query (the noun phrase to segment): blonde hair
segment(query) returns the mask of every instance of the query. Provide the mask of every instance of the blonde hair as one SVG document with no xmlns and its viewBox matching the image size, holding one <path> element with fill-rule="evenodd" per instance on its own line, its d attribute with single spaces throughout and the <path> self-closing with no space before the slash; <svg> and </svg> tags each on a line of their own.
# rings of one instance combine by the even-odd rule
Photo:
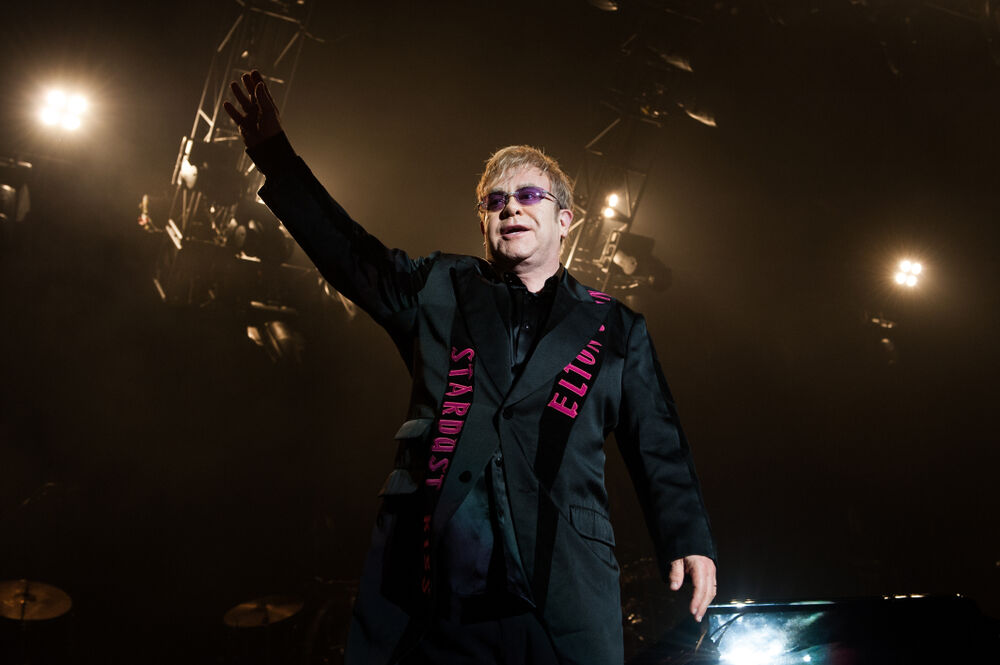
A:
<svg viewBox="0 0 1000 665">
<path fill-rule="evenodd" d="M 550 181 L 550 191 L 557 198 L 560 208 L 573 210 L 573 183 L 562 170 L 556 160 L 548 156 L 540 149 L 525 145 L 515 145 L 503 148 L 497 151 L 487 160 L 485 168 L 476 189 L 477 202 L 483 200 L 493 189 L 494 184 L 502 180 L 512 171 L 525 167 L 533 167 L 547 175 Z M 483 216 L 485 211 L 480 211 Z"/>
</svg>

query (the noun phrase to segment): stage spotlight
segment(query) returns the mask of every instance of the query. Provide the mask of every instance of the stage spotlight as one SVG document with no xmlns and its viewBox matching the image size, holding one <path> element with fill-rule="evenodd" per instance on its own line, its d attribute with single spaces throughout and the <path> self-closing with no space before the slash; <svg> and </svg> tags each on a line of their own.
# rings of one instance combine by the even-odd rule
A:
<svg viewBox="0 0 1000 665">
<path fill-rule="evenodd" d="M 214 203 L 220 205 L 232 205 L 239 201 L 246 183 L 237 167 L 238 161 L 241 153 L 232 142 L 215 142 L 209 143 L 187 139 L 178 175 L 181 182 L 190 189 L 197 189 Z"/>
<path fill-rule="evenodd" d="M 616 213 L 615 209 L 609 206 L 603 209 L 602 213 L 605 219 L 612 219 L 615 217 Z"/>
<path fill-rule="evenodd" d="M 80 95 L 75 95 L 68 99 L 67 108 L 70 113 L 78 116 L 86 110 L 88 105 L 86 100 Z"/>
<path fill-rule="evenodd" d="M 60 117 L 58 112 L 54 108 L 46 107 L 42 109 L 40 117 L 43 124 L 51 126 L 59 123 Z"/>
<path fill-rule="evenodd" d="M 74 131 L 80 128 L 82 121 L 82 115 L 88 110 L 88 102 L 81 94 L 74 94 L 69 96 L 61 90 L 53 89 L 48 92 L 45 97 L 45 104 L 42 108 L 39 115 L 40 121 L 47 126 L 58 127 L 67 131 Z"/>
<path fill-rule="evenodd" d="M 922 264 L 907 259 L 900 262 L 897 271 L 894 276 L 894 279 L 897 284 L 911 288 L 916 286 L 918 282 L 918 276 L 923 272 Z"/>
<path fill-rule="evenodd" d="M 612 258 L 613 263 L 622 269 L 623 273 L 628 276 L 634 274 L 639 264 L 638 259 L 634 256 L 618 250 Z"/>
<path fill-rule="evenodd" d="M 654 243 L 652 238 L 631 233 L 620 233 L 617 237 L 617 245 L 612 258 L 613 265 L 620 269 L 621 274 L 616 276 L 616 287 L 621 288 L 635 288 L 639 286 L 649 287 L 656 291 L 662 291 L 669 287 L 671 280 L 671 270 L 652 254 Z"/>
<path fill-rule="evenodd" d="M 607 202 L 608 206 L 613 207 L 617 206 L 619 202 L 619 196 L 615 193 L 611 193 L 607 198 Z"/>
</svg>

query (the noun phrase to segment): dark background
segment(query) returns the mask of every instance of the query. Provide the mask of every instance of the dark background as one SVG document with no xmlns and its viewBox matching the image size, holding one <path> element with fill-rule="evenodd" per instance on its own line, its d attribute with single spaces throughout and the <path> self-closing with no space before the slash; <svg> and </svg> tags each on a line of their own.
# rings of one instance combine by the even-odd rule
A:
<svg viewBox="0 0 1000 665">
<path fill-rule="evenodd" d="M 719 124 L 711 129 L 679 114 L 644 135 L 657 156 L 634 230 L 656 238 L 656 254 L 674 273 L 668 291 L 639 297 L 691 441 L 720 550 L 719 600 L 867 596 L 901 593 L 967 594 L 994 617 L 999 613 L 995 414 L 998 322 L 997 165 L 1000 73 L 981 25 L 918 3 L 718 3 L 696 35 L 696 79 Z M 190 128 L 213 50 L 236 15 L 235 3 L 182 1 L 154 4 L 36 2 L 3 9 L 0 152 L 35 164 L 32 226 L 2 248 L 0 399 L 0 580 L 27 577 L 57 585 L 73 595 L 77 643 L 103 663 L 139 649 L 155 662 L 216 658 L 222 649 L 221 616 L 233 604 L 269 593 L 314 593 L 316 580 L 356 580 L 407 395 L 407 376 L 387 337 L 363 315 L 350 321 L 334 310 L 325 313 L 300 368 L 276 366 L 246 339 L 245 325 L 223 314 L 166 307 L 152 288 L 149 244 L 135 223 L 140 195 L 166 196 L 179 140 Z M 283 119 L 293 144 L 339 201 L 385 243 L 411 251 L 481 252 L 472 191 L 487 155 L 510 142 L 541 145 L 573 175 L 581 166 L 584 146 L 607 120 L 601 102 L 619 71 L 618 46 L 632 31 L 639 12 L 602 13 L 584 2 L 320 3 L 310 30 L 327 41 L 307 43 Z M 650 556 L 650 547 L 621 460 L 611 451 L 608 474 L 622 562 Z M 85 126 L 73 137 L 54 138 L 35 121 L 35 108 L 48 85 L 85 89 L 92 104 Z M 915 256 L 926 266 L 923 284 L 904 293 L 890 279 L 897 260 Z M 897 361 L 890 365 L 867 318 L 878 312 L 894 320 Z M 963 12 L 978 3 L 942 2 L 938 5 Z"/>
</svg>

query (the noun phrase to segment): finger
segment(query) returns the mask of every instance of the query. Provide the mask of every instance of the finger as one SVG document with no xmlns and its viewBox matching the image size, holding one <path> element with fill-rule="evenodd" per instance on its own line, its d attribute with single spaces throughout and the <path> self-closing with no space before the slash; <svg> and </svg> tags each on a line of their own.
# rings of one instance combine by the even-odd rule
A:
<svg viewBox="0 0 1000 665">
<path fill-rule="evenodd" d="M 702 565 L 697 572 L 692 571 L 692 576 L 694 584 L 694 591 L 690 608 L 697 621 L 701 621 L 709 605 L 715 596 L 716 588 L 716 580 L 711 568 Z"/>
<path fill-rule="evenodd" d="M 263 76 L 259 70 L 253 70 L 251 73 L 251 80 L 254 87 L 254 100 L 261 105 L 269 103 L 272 108 L 276 108 Z"/>
<path fill-rule="evenodd" d="M 254 89 L 255 85 L 252 78 L 251 74 L 245 72 L 241 77 L 242 82 L 247 91 L 250 99 L 249 100 L 251 104 L 256 103 L 256 99 L 254 95 Z"/>
<path fill-rule="evenodd" d="M 248 110 L 251 104 L 250 100 L 237 83 L 233 80 L 230 84 L 231 90 L 238 103 L 241 105 L 245 112 Z"/>
<path fill-rule="evenodd" d="M 273 104 L 269 97 L 268 91 L 263 83 L 258 83 L 255 87 L 254 91 L 255 97 L 258 101 L 258 105 L 263 113 L 267 114 L 271 112 L 273 108 Z"/>
<path fill-rule="evenodd" d="M 276 105 L 266 85 L 262 81 L 257 84 L 255 91 L 256 97 L 263 111 L 272 115 L 277 115 L 277 110 Z"/>
<path fill-rule="evenodd" d="M 238 126 L 242 126 L 246 119 L 228 100 L 223 103 L 223 108 L 236 124 Z"/>
<path fill-rule="evenodd" d="M 684 562 L 681 558 L 672 562 L 668 578 L 670 583 L 670 588 L 675 591 L 679 589 L 682 585 L 684 577 Z"/>
<path fill-rule="evenodd" d="M 712 592 L 706 581 L 702 580 L 695 583 L 691 603 L 689 608 L 691 613 L 697 621 L 701 621 L 710 602 L 712 596 Z"/>
</svg>

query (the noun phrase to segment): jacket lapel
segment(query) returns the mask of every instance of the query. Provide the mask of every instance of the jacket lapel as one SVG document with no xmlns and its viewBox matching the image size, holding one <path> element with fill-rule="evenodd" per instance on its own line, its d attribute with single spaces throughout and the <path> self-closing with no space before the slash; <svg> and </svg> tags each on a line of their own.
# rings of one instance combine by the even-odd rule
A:
<svg viewBox="0 0 1000 665">
<path fill-rule="evenodd" d="M 494 384 L 501 395 L 506 394 L 511 384 L 511 365 L 509 345 L 506 323 L 501 316 L 496 301 L 495 284 L 474 269 L 453 272 L 454 286 L 460 311 L 475 346 L 478 364 Z"/>
<path fill-rule="evenodd" d="M 594 300 L 588 293 L 571 275 L 567 274 L 560 282 L 548 321 L 544 332 L 518 380 L 514 385 L 505 403 L 514 404 L 544 385 L 552 382 L 556 376 L 590 340 L 606 315 L 608 308 Z"/>
</svg>

